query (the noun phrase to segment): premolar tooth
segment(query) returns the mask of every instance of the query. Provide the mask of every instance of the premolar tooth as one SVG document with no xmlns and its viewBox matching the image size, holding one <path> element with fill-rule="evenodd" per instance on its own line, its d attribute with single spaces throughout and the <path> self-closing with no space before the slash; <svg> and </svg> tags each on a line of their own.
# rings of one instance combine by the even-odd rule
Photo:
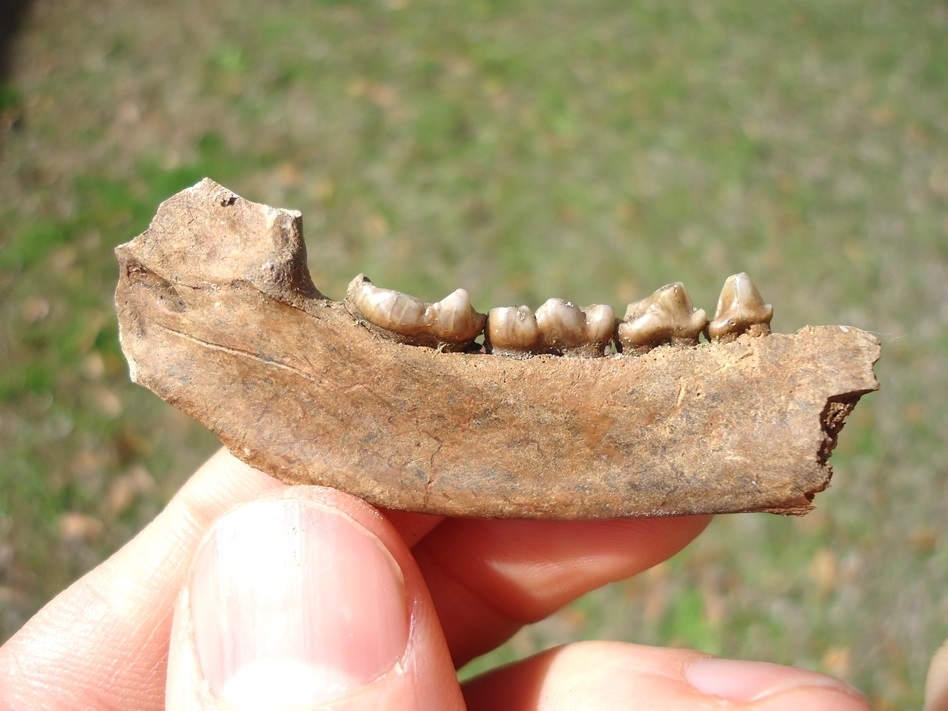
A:
<svg viewBox="0 0 948 711">
<path fill-rule="evenodd" d="M 601 357 L 612 339 L 615 327 L 615 313 L 610 305 L 598 305 L 582 308 L 560 299 L 549 299 L 537 309 L 535 315 L 527 306 L 494 308 L 489 313 L 485 341 L 491 352 L 511 356 L 524 356 L 530 354 L 548 354 L 587 357 Z"/>
<path fill-rule="evenodd" d="M 749 276 L 744 272 L 728 277 L 720 294 L 714 319 L 708 325 L 707 331 L 709 339 L 727 342 L 744 333 L 756 336 L 769 334 L 773 311 L 771 304 L 766 304 Z"/>
<path fill-rule="evenodd" d="M 441 338 L 448 341 L 470 343 L 483 332 L 487 316 L 474 310 L 471 304 L 469 294 L 463 289 L 459 288 L 440 301 L 426 307 L 425 312 L 426 321 L 430 323 L 432 331 Z"/>
<path fill-rule="evenodd" d="M 530 308 L 526 306 L 502 307 L 494 308 L 489 311 L 485 333 L 485 345 L 488 351 L 502 355 L 522 357 L 526 355 L 543 352 L 539 329 L 536 318 Z"/>
<path fill-rule="evenodd" d="M 396 291 L 375 286 L 367 276 L 360 274 L 347 286 L 346 307 L 357 318 L 406 343 L 440 348 L 444 350 L 466 350 L 483 331 L 487 316 L 474 311 L 466 290 L 460 288 L 437 303 L 427 304 L 413 297 Z"/>
<path fill-rule="evenodd" d="M 623 321 L 617 326 L 616 335 L 620 344 L 634 353 L 643 352 L 656 346 L 668 343 L 685 346 L 696 345 L 699 335 L 704 329 L 708 322 L 705 311 L 694 307 L 690 298 L 681 282 L 676 282 L 662 287 L 645 299 L 629 304 Z"/>
</svg>

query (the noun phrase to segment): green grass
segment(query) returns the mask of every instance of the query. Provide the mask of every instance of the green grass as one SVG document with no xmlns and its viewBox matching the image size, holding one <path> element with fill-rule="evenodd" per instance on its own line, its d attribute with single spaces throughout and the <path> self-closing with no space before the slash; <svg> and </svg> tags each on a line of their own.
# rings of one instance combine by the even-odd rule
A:
<svg viewBox="0 0 948 711">
<path fill-rule="evenodd" d="M 430 301 L 464 285 L 479 308 L 560 298 L 622 306 L 670 281 L 684 280 L 697 304 L 710 309 L 727 274 L 749 270 L 776 311 L 775 328 L 789 332 L 807 323 L 849 323 L 878 333 L 885 344 L 878 372 L 884 388 L 859 406 L 841 436 L 833 488 L 818 499 L 819 511 L 799 521 L 756 516 L 720 518 L 695 546 L 657 571 L 594 593 L 554 619 L 524 631 L 478 669 L 563 640 L 597 637 L 694 646 L 711 652 L 802 664 L 841 675 L 868 692 L 878 709 L 917 708 L 927 657 L 948 633 L 945 477 L 948 262 L 948 44 L 948 15 L 938 3 L 878 1 L 681 3 L 391 2 L 186 3 L 176 0 L 97 15 L 76 1 L 37 11 L 21 42 L 19 71 L 0 91 L 0 447 L 0 535 L 13 553 L 0 569 L 0 639 L 8 635 L 41 603 L 140 529 L 215 443 L 203 431 L 126 380 L 110 301 L 116 275 L 112 247 L 144 230 L 159 201 L 208 174 L 249 199 L 303 210 L 314 282 L 335 298 L 357 272 Z M 105 525 L 76 538 L 62 537 L 63 514 L 80 513 Z M 137 480 L 131 500 L 118 495 Z"/>
</svg>

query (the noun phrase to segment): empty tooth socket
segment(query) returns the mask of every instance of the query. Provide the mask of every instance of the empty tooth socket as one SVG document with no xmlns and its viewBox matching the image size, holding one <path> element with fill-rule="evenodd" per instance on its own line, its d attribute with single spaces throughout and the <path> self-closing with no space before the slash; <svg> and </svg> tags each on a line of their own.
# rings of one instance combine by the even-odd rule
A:
<svg viewBox="0 0 948 711">
<path fill-rule="evenodd" d="M 767 335 L 774 309 L 765 303 L 747 274 L 741 273 L 728 277 L 720 296 L 714 320 L 709 321 L 704 310 L 695 308 L 683 284 L 679 282 L 665 285 L 646 298 L 629 304 L 622 320 L 617 320 L 613 307 L 599 304 L 581 308 L 562 299 L 550 298 L 534 312 L 527 306 L 493 308 L 487 316 L 474 310 L 466 291 L 460 288 L 437 303 L 429 304 L 397 291 L 376 287 L 365 275 L 359 274 L 348 286 L 345 306 L 355 318 L 389 338 L 408 344 L 432 347 L 448 351 L 475 351 L 477 337 L 484 334 L 484 349 L 490 353 L 516 358 L 525 358 L 543 354 L 578 357 L 602 357 L 614 342 L 617 351 L 636 355 L 666 344 L 682 347 L 694 346 L 703 332 L 708 340 L 726 342 L 742 334 Z"/>
</svg>

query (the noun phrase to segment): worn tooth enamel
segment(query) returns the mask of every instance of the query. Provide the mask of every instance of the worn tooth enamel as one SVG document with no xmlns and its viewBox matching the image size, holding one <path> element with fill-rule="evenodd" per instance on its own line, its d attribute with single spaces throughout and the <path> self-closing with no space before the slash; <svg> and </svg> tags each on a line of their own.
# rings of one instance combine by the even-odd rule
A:
<svg viewBox="0 0 948 711">
<path fill-rule="evenodd" d="M 525 305 L 517 307 L 497 307 L 489 311 L 485 333 L 485 345 L 489 352 L 507 356 L 522 357 L 541 352 L 543 350 L 537 321 L 531 309 Z"/>
<path fill-rule="evenodd" d="M 616 337 L 622 346 L 634 353 L 644 352 L 656 346 L 669 343 L 685 346 L 696 345 L 699 335 L 704 329 L 708 322 L 705 311 L 694 307 L 690 298 L 681 281 L 664 286 L 645 299 L 629 304 L 624 319 L 616 328 Z"/>
<path fill-rule="evenodd" d="M 582 345 L 585 339 L 585 316 L 580 308 L 569 302 L 556 298 L 551 298 L 542 304 L 536 311 L 535 315 L 542 339 L 548 351 L 556 353 L 562 353 L 576 348 Z"/>
<path fill-rule="evenodd" d="M 773 307 L 765 302 L 750 277 L 744 272 L 728 277 L 720 294 L 714 319 L 708 324 L 707 331 L 709 339 L 727 342 L 744 333 L 756 336 L 770 334 L 770 324 L 773 314 Z"/>
<path fill-rule="evenodd" d="M 534 314 L 527 306 L 494 308 L 489 312 L 485 339 L 485 344 L 490 353 L 522 358 L 530 355 L 545 354 L 586 357 L 601 357 L 614 336 L 615 315 L 611 305 L 597 305 L 581 308 L 562 299 L 548 299 Z"/>
<path fill-rule="evenodd" d="M 595 351 L 595 355 L 603 355 L 606 349 L 613 339 L 617 323 L 614 308 L 609 305 L 597 304 L 583 308 L 586 320 L 586 331 L 587 341 Z"/>
<path fill-rule="evenodd" d="M 384 333 L 406 343 L 440 348 L 444 350 L 466 350 L 483 331 L 486 316 L 475 311 L 465 290 L 459 289 L 435 304 L 426 304 L 420 300 L 397 291 L 376 287 L 366 275 L 360 274 L 349 284 L 345 303 L 348 310 L 359 319 L 380 329 Z"/>
<path fill-rule="evenodd" d="M 425 317 L 433 332 L 443 339 L 455 342 L 471 342 L 481 334 L 484 329 L 487 316 L 479 313 L 473 309 L 468 293 L 463 289 L 457 289 L 445 298 L 427 307 L 425 311 Z"/>
</svg>

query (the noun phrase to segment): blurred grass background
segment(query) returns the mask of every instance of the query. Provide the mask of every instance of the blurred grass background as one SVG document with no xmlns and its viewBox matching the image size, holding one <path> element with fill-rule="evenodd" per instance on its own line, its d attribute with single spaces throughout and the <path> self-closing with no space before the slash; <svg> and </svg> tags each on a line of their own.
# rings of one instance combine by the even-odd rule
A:
<svg viewBox="0 0 948 711">
<path fill-rule="evenodd" d="M 314 282 L 337 299 L 356 272 L 432 302 L 462 285 L 480 309 L 553 297 L 617 307 L 670 281 L 684 280 L 697 304 L 711 310 L 726 275 L 748 270 L 776 310 L 775 329 L 790 332 L 805 324 L 847 323 L 878 333 L 885 346 L 877 371 L 884 389 L 864 399 L 840 437 L 833 486 L 803 520 L 760 515 L 719 517 L 699 541 L 675 559 L 636 579 L 596 591 L 548 621 L 524 630 L 474 671 L 562 641 L 595 637 L 694 647 L 718 654 L 801 665 L 843 677 L 865 691 L 879 710 L 918 707 L 927 660 L 948 631 L 948 560 L 944 442 L 948 429 L 948 6 L 941 2 L 865 0 L 669 3 L 403 0 L 342 2 L 36 0 L 19 34 L 0 95 L 0 641 L 12 634 L 38 606 L 141 529 L 216 444 L 204 430 L 128 381 L 110 300 L 117 273 L 111 249 L 143 231 L 160 200 L 208 175 L 251 200 L 303 210 Z"/>
</svg>

